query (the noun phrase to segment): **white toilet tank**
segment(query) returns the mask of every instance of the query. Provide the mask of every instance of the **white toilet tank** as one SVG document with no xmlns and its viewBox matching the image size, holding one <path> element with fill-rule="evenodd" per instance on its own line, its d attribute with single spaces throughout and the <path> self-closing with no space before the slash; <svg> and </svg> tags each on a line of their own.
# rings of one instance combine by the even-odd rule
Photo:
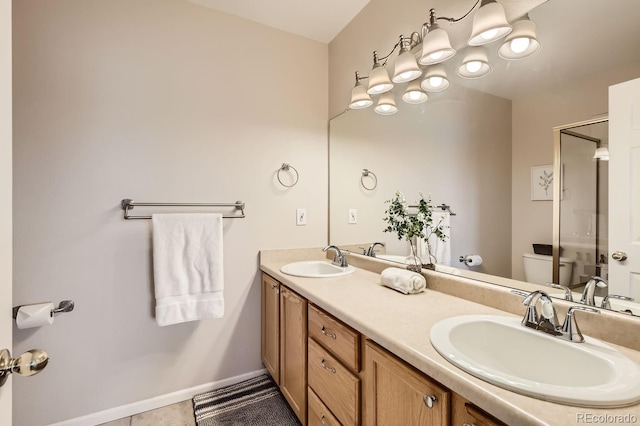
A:
<svg viewBox="0 0 640 426">
<path fill-rule="evenodd" d="M 523 253 L 523 259 L 525 279 L 529 283 L 542 284 L 552 282 L 552 256 L 534 254 L 532 253 Z M 567 286 L 571 285 L 571 278 L 573 266 L 573 262 L 571 259 L 560 257 L 560 280 L 559 284 Z"/>
</svg>

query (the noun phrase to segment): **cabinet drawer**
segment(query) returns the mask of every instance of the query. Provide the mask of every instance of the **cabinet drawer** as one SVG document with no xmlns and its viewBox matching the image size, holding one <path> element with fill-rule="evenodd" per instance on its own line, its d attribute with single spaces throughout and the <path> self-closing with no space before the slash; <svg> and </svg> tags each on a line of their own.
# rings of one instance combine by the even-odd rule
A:
<svg viewBox="0 0 640 426">
<path fill-rule="evenodd" d="M 308 384 L 343 425 L 357 425 L 360 417 L 360 380 L 335 358 L 331 355 L 313 339 L 309 337 L 308 344 Z"/>
<path fill-rule="evenodd" d="M 308 334 L 328 350 L 348 367 L 357 373 L 359 370 L 360 334 L 329 315 L 321 311 L 315 306 L 309 305 L 308 316 Z"/>
<path fill-rule="evenodd" d="M 452 425 L 473 424 L 480 426 L 506 426 L 504 423 L 487 413 L 456 393 L 452 393 Z"/>
<path fill-rule="evenodd" d="M 340 426 L 341 424 L 324 404 L 311 388 L 308 388 L 308 421 L 307 426 Z"/>
</svg>

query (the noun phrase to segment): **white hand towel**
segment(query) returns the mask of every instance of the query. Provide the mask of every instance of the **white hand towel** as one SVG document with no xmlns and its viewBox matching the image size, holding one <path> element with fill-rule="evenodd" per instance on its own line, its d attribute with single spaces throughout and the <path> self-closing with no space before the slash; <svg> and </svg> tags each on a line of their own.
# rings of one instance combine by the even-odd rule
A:
<svg viewBox="0 0 640 426">
<path fill-rule="evenodd" d="M 431 262 L 444 265 L 451 265 L 451 249 L 450 226 L 450 214 L 445 211 L 441 212 L 435 211 L 432 214 L 433 224 L 437 226 L 438 224 L 442 225 L 444 233 L 447 236 L 445 241 L 440 240 L 435 233 L 431 234 L 429 241 L 431 248 L 431 253 L 436 259 L 429 259 L 427 244 L 424 240 L 419 240 L 418 250 L 419 256 L 423 262 L 423 264 Z M 427 228 L 427 234 L 431 231 Z"/>
<path fill-rule="evenodd" d="M 381 283 L 386 286 L 394 289 L 405 294 L 413 294 L 422 292 L 426 287 L 426 279 L 421 274 L 403 269 L 390 267 L 382 271 L 381 276 Z"/>
<path fill-rule="evenodd" d="M 154 280 L 156 303 L 156 321 L 159 327 L 189 321 L 223 317 L 224 312 L 223 285 L 223 231 L 221 214 L 153 214 L 152 218 L 153 228 L 153 250 Z"/>
</svg>

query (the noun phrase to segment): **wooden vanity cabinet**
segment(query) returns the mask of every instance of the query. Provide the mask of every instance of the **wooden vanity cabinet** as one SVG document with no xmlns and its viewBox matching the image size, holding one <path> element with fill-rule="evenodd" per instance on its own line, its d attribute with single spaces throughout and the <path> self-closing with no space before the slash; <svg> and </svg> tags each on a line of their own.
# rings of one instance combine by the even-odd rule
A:
<svg viewBox="0 0 640 426">
<path fill-rule="evenodd" d="M 261 344 L 261 356 L 263 364 L 275 382 L 280 385 L 280 283 L 268 275 L 262 273 L 262 299 Z"/>
<path fill-rule="evenodd" d="M 282 393 L 302 424 L 306 425 L 307 409 L 307 300 L 297 294 L 268 275 L 262 274 L 262 334 L 261 355 L 263 363 L 267 370 L 278 384 Z"/>
<path fill-rule="evenodd" d="M 507 426 L 507 425 L 484 411 L 456 393 L 452 393 L 452 408 L 451 417 L 452 425 L 465 425 L 488 426 Z"/>
<path fill-rule="evenodd" d="M 367 373 L 366 406 L 367 425 L 393 426 L 410 425 L 414 426 L 429 425 L 450 425 L 450 405 L 451 393 L 425 375 L 371 341 L 367 341 L 365 347 L 366 369 Z"/>
<path fill-rule="evenodd" d="M 360 334 L 332 316 L 324 312 L 315 306 L 310 304 L 308 308 L 308 374 L 309 388 L 318 398 L 323 405 L 340 424 L 352 426 L 361 425 L 362 383 L 360 376 Z M 310 399 L 309 412 L 313 410 Z"/>
<path fill-rule="evenodd" d="M 307 400 L 307 300 L 296 294 L 285 286 L 281 286 L 280 297 L 280 389 L 303 425 L 306 424 Z"/>
<path fill-rule="evenodd" d="M 303 425 L 318 426 L 334 425 L 401 426 L 446 426 L 450 425 L 507 426 L 467 400 L 443 387 L 427 376 L 334 317 L 311 304 L 307 300 L 263 272 L 262 277 L 262 332 L 261 351 L 263 363 Z"/>
</svg>

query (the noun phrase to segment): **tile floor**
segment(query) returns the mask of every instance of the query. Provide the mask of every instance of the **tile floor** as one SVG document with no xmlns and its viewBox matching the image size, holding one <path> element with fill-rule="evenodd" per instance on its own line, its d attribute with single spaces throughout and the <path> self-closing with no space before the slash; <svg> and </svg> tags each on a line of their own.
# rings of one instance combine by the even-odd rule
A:
<svg viewBox="0 0 640 426">
<path fill-rule="evenodd" d="M 191 399 L 185 401 L 139 414 L 107 423 L 100 426 L 195 426 L 195 421 L 193 413 L 193 407 Z"/>
</svg>

